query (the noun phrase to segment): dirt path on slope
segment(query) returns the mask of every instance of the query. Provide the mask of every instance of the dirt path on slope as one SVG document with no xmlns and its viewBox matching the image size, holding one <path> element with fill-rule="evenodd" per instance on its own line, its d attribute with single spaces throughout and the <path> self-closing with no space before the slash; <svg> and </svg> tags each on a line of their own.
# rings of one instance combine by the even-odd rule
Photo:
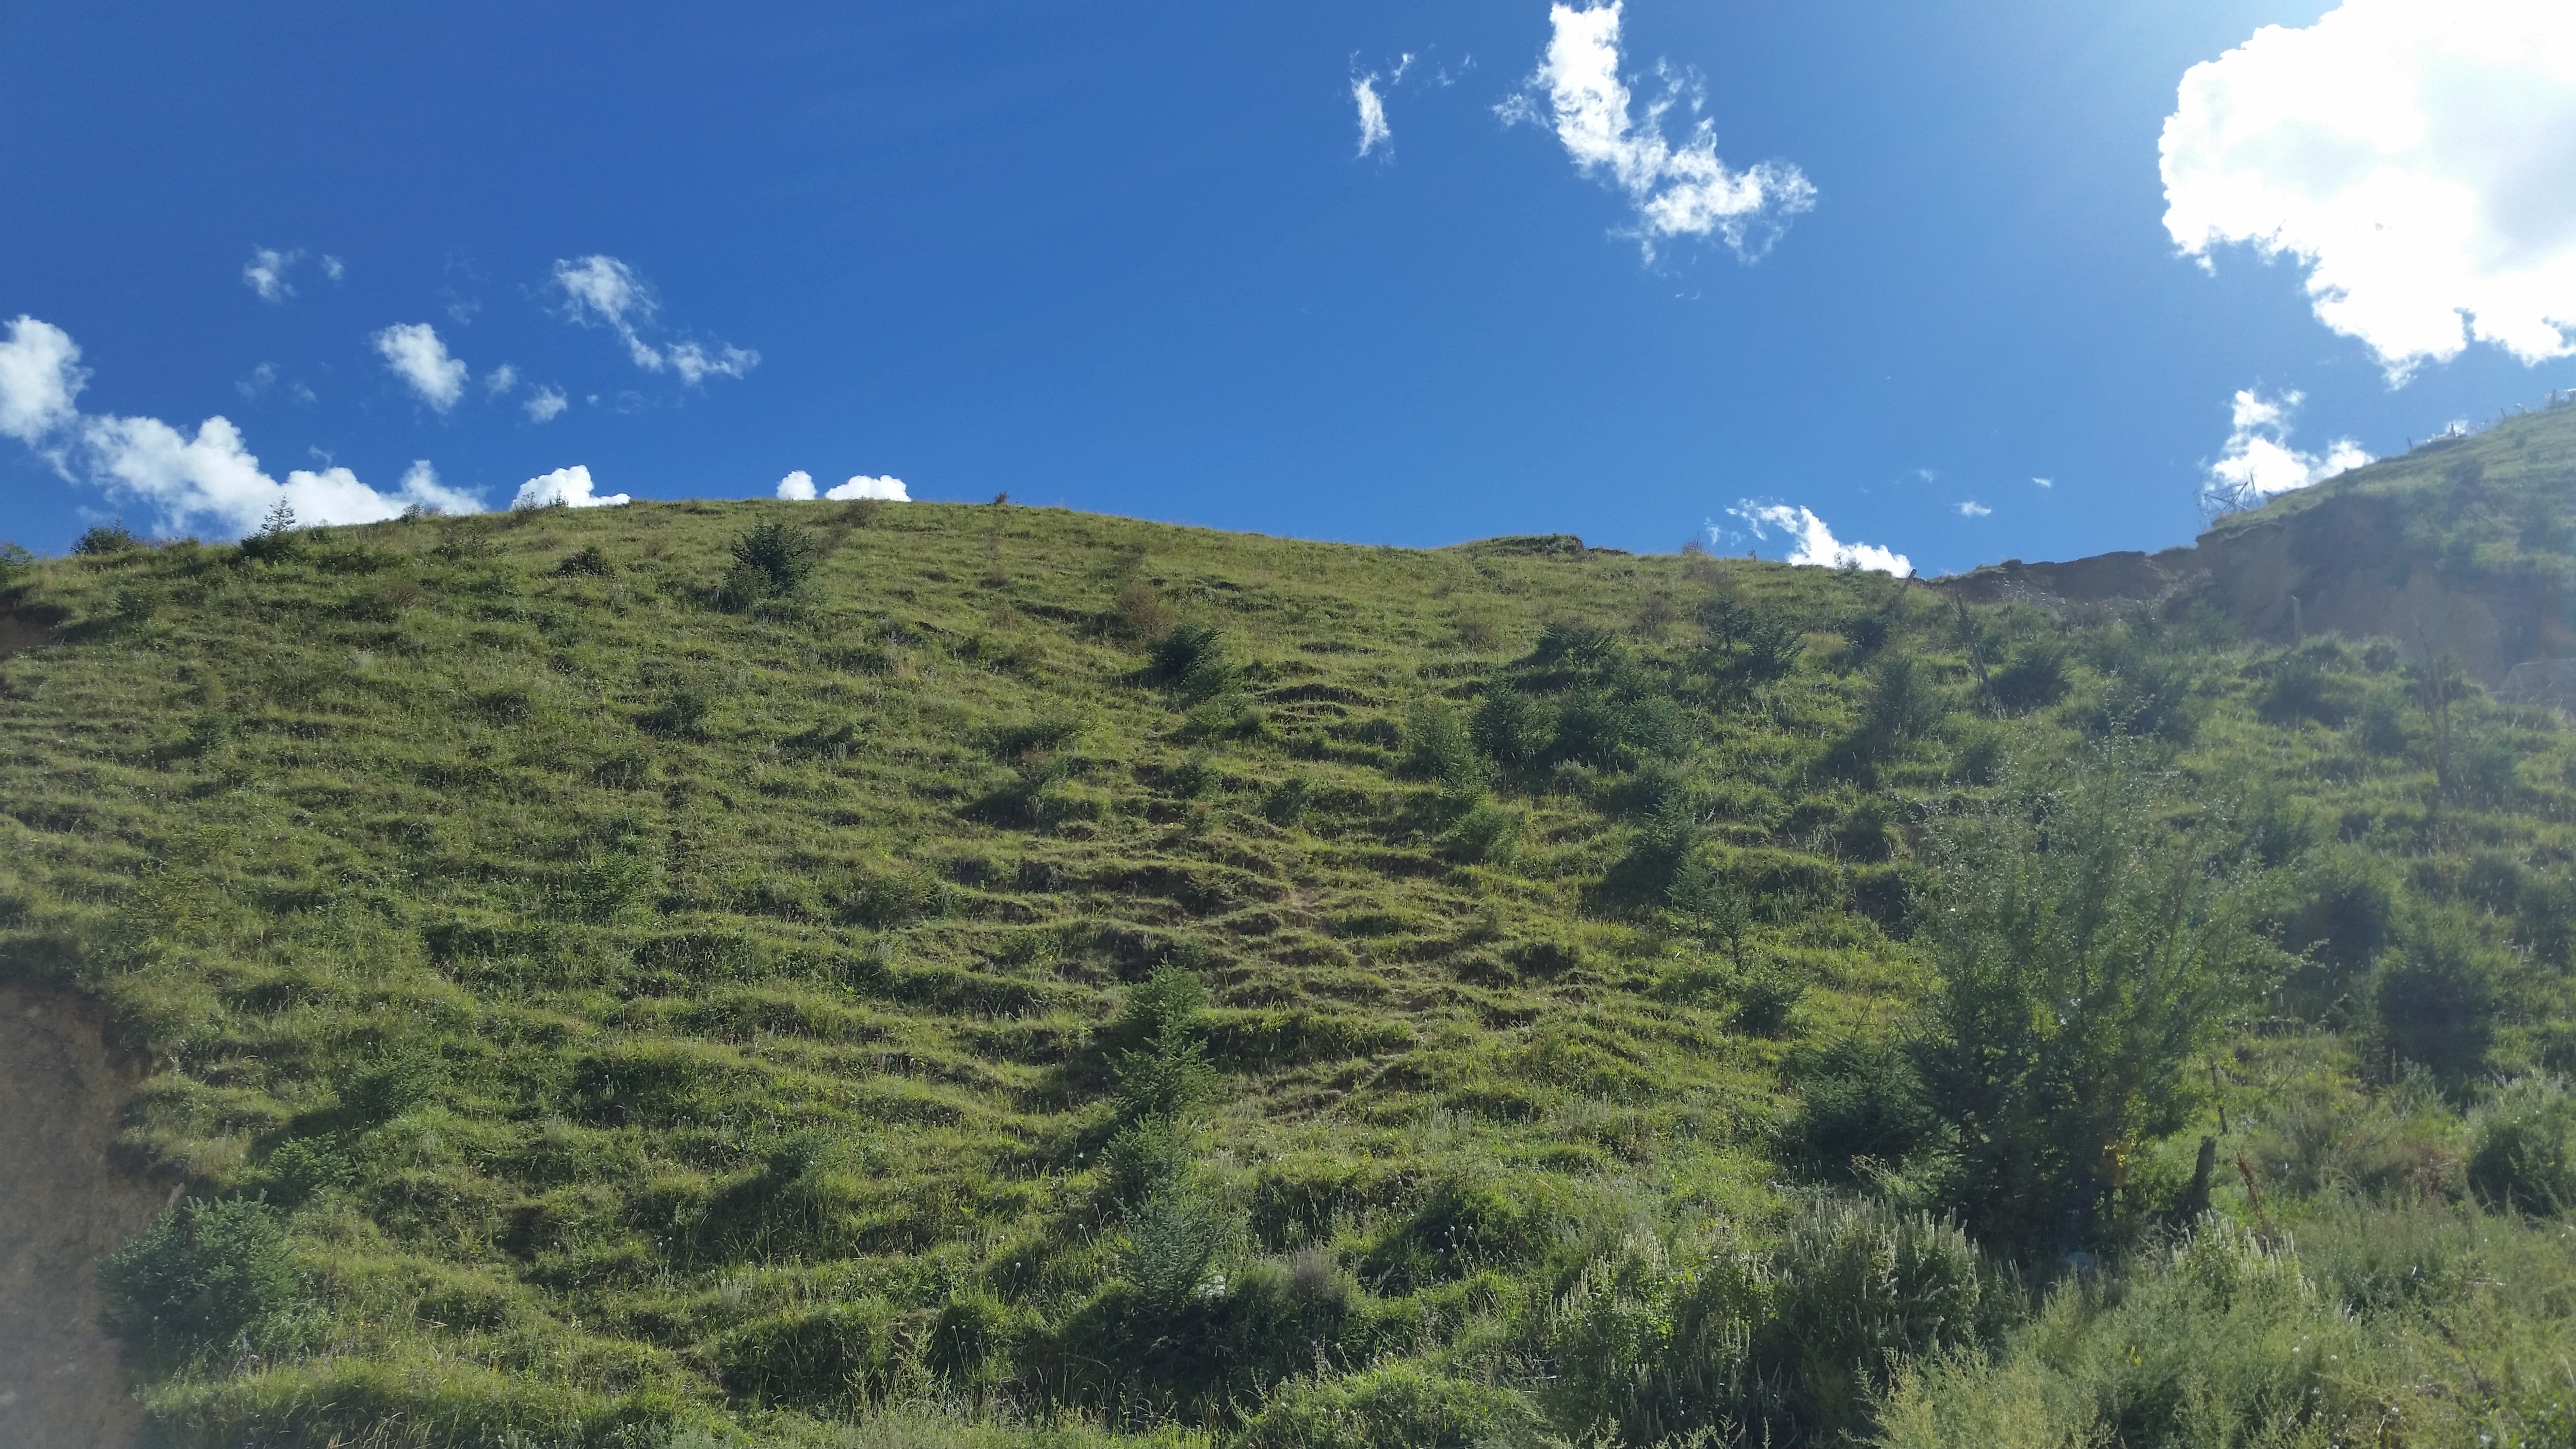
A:
<svg viewBox="0 0 2576 1449">
<path fill-rule="evenodd" d="M 137 1077 L 107 1050 L 96 1005 L 60 989 L 0 983 L 0 1444 L 38 1449 L 128 1449 L 142 1442 L 142 1419 L 115 1345 L 99 1327 L 101 1299 L 94 1272 L 98 1257 L 141 1230 L 165 1204 L 170 1194 L 124 1168 L 112 1155 L 124 1104 Z"/>
</svg>

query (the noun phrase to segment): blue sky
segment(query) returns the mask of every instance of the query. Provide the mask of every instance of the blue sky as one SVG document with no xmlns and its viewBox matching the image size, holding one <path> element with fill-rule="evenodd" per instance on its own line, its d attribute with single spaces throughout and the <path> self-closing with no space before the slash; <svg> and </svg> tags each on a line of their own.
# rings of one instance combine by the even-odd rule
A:
<svg viewBox="0 0 2576 1449">
<path fill-rule="evenodd" d="M 1918 4 L 1628 0 L 1615 30 L 1634 189 L 1576 154 L 1562 97 L 1533 79 L 1570 22 L 1543 3 L 736 5 L 185 6 L 17 0 L 0 13 L 0 325 L 24 316 L 79 349 L 76 365 L 21 326 L 19 360 L 86 383 L 0 440 L 0 535 L 56 552 L 93 519 L 220 536 L 240 513 L 174 511 L 149 454 L 220 415 L 239 437 L 185 465 L 330 492 L 335 467 L 374 496 L 508 504 L 525 481 L 580 466 L 603 495 L 769 497 L 783 475 L 900 477 L 914 499 L 1014 500 L 1299 536 L 1419 545 L 1538 530 L 1661 552 L 1693 537 L 1777 557 L 1796 545 L 1796 509 L 1927 572 L 2188 541 L 2214 467 L 2274 492 L 2343 440 L 2368 455 L 2576 384 L 2551 326 L 2576 317 L 2567 207 L 2472 218 L 2543 260 L 2503 280 L 2464 263 L 2455 284 L 2330 327 L 2307 293 L 2311 265 L 2344 268 L 2357 308 L 2387 296 L 2351 226 L 2270 143 L 2202 137 L 2183 159 L 2211 237 L 2271 229 L 2307 252 L 2208 241 L 2206 269 L 2178 247 L 2158 150 L 2186 73 L 2274 25 L 2299 33 L 2214 71 L 2211 116 L 2333 102 L 2339 67 L 2435 10 L 2419 0 L 2298 1 Z M 1756 208 L 1742 258 L 1719 232 L 1638 237 L 1698 154 L 1732 185 L 1762 164 L 1813 189 L 1810 209 Z M 2451 84 L 2492 57 L 2431 77 L 2423 94 L 2505 96 L 2457 125 L 2488 139 L 2567 117 L 2565 88 Z M 2483 196 L 2552 179 L 2576 201 L 2575 151 L 2534 144 L 2521 175 L 2470 175 L 2437 147 L 2414 162 Z M 2403 302 L 2525 322 L 2447 357 L 2404 339 Z M 1388 136 L 1361 156 L 1361 79 L 1381 98 Z M 2505 26 L 2539 12 L 2514 0 L 2463 1 Z"/>
</svg>

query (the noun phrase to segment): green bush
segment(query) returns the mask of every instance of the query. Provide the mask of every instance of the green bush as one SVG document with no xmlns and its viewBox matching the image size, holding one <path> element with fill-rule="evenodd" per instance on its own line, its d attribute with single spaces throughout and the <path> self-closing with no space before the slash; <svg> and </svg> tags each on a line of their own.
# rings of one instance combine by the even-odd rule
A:
<svg viewBox="0 0 2576 1449">
<path fill-rule="evenodd" d="M 1397 1361 L 1342 1377 L 1294 1381 L 1271 1395 L 1237 1440 L 1238 1449 L 1473 1449 L 1534 1428 L 1534 1416 L 1520 1397 L 1508 1390 L 1450 1377 L 1415 1363 Z"/>
<path fill-rule="evenodd" d="M 2410 923 L 2399 945 L 2380 965 L 2370 985 L 2377 1023 L 2396 1057 L 2421 1064 L 2446 1080 L 2462 1080 L 2482 1069 L 2493 1044 L 2502 1003 L 2495 964 L 2468 924 L 2447 914 L 2427 913 Z"/>
<path fill-rule="evenodd" d="M 729 605 L 742 609 L 764 599 L 788 596 L 803 586 L 821 561 L 815 540 L 805 529 L 780 521 L 760 522 L 736 537 L 728 547 L 733 562 L 722 591 Z"/>
<path fill-rule="evenodd" d="M 1784 1142 L 1792 1159 L 1829 1178 L 1857 1180 L 1872 1172 L 1895 1171 L 1937 1143 L 1940 1124 L 1910 1056 L 1901 1043 L 1845 1035 L 1798 1065 L 1801 1100 Z"/>
<path fill-rule="evenodd" d="M 247 1199 L 189 1200 L 158 1218 L 145 1232 L 108 1255 L 100 1267 L 110 1329 L 139 1349 L 159 1355 L 184 1355 L 202 1347 L 214 1347 L 255 1329 L 296 1301 L 300 1279 L 276 1215 L 264 1204 Z"/>
<path fill-rule="evenodd" d="M 1283 779 L 1264 793 L 1260 805 L 1263 816 L 1273 824 L 1285 828 L 1293 828 L 1302 822 L 1314 795 L 1314 785 L 1307 775 L 1296 774 Z"/>
<path fill-rule="evenodd" d="M 1113 1053 L 1114 1093 L 1121 1120 L 1131 1123 L 1182 1115 L 1204 1101 L 1215 1088 L 1215 1072 L 1208 1062 L 1199 1022 L 1206 991 L 1195 974 L 1179 964 L 1166 963 L 1128 991 L 1111 1039 L 1134 1044 Z"/>
<path fill-rule="evenodd" d="M 2127 1153 L 2182 1126 L 2195 1088 L 2185 1068 L 2246 992 L 2256 954 L 2222 899 L 2195 842 L 2158 819 L 2164 785 L 2128 747 L 2099 750 L 2059 779 L 2017 781 L 1991 801 L 1936 822 L 1931 849 L 1946 875 L 1927 938 L 1940 974 L 1921 1060 L 1930 1097 L 1943 1117 L 1961 1125 L 1954 1203 L 1979 1235 L 2021 1251 L 2091 1232 Z"/>
<path fill-rule="evenodd" d="M 1473 792 L 1484 785 L 1484 768 L 1468 728 L 1448 702 L 1436 699 L 1419 702 L 1408 712 L 1404 730 L 1407 747 L 1405 767 L 1415 777 L 1432 781 L 1451 792 Z"/>
<path fill-rule="evenodd" d="M 1474 743 L 1499 765 L 1507 769 L 1522 769 L 1535 764 L 1545 755 L 1556 727 L 1550 709 L 1504 680 L 1488 685 L 1469 724 Z"/>
<path fill-rule="evenodd" d="M 1988 684 L 1996 706 L 2018 714 L 2055 705 L 2068 692 L 2067 647 L 2057 639 L 2038 639 L 2018 644 L 2001 666 L 1990 673 Z"/>
<path fill-rule="evenodd" d="M 814 1408 L 843 1408 L 881 1397 L 895 1384 L 903 1362 L 898 1315 L 892 1306 L 878 1299 L 801 1307 L 760 1317 L 720 1336 L 714 1350 L 719 1380 L 729 1395 L 752 1403 Z"/>
<path fill-rule="evenodd" d="M 1191 701 L 1206 700 L 1224 692 L 1234 681 L 1234 671 L 1225 655 L 1221 631 L 1210 624 L 1182 623 L 1174 626 L 1152 646 L 1149 672 L 1156 681 Z"/>
<path fill-rule="evenodd" d="M 1517 811 L 1490 800 L 1480 800 L 1457 819 L 1441 837 L 1442 847 L 1452 858 L 1467 863 L 1499 861 L 1507 857 L 1520 832 L 1522 821 Z"/>
<path fill-rule="evenodd" d="M 1431 1284 L 1454 1281 L 1489 1268 L 1503 1268 L 1533 1260 L 1552 1245 L 1568 1199 L 1555 1182 L 1543 1177 L 1454 1170 L 1440 1177 L 1415 1210 L 1378 1232 L 1360 1261 L 1364 1277 L 1394 1292 L 1409 1292 Z"/>
<path fill-rule="evenodd" d="M 2571 1131 L 2576 1131 L 2576 1102 L 2556 1079 L 2523 1079 L 2506 1088 L 2474 1118 L 2467 1172 L 2469 1187 L 2489 1207 L 2552 1216 L 2576 1204 L 2576 1155 L 2570 1148 Z"/>
</svg>

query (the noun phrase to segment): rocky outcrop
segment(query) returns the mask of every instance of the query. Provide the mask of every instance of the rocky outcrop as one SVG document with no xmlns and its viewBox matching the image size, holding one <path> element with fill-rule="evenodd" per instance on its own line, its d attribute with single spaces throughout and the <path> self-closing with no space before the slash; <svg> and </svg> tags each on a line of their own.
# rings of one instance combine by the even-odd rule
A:
<svg viewBox="0 0 2576 1449">
<path fill-rule="evenodd" d="M 2155 553 L 2118 552 L 2062 563 L 2004 562 L 1943 581 L 1975 602 L 2014 600 L 2049 605 L 2089 601 L 2152 601 L 2194 595 L 2224 610 L 2252 637 L 2280 644 L 2328 631 L 2352 638 L 2386 637 L 2411 653 L 2450 654 L 2488 687 L 2499 687 L 2518 664 L 2576 657 L 2576 618 L 2571 618 L 2569 593 L 2548 570 L 2481 568 L 2475 559 L 2445 559 L 2409 530 L 2399 507 L 2387 498 L 2354 492 L 2316 499 L 2311 505 L 2225 525 L 2202 535 L 2193 546 Z"/>
</svg>

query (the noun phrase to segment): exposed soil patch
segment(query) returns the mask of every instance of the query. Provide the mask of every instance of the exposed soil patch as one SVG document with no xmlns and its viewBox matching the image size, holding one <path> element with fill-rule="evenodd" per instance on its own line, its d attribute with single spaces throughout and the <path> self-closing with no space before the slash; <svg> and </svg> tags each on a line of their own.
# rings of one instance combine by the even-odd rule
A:
<svg viewBox="0 0 2576 1449">
<path fill-rule="evenodd" d="M 98 1326 L 102 1303 L 94 1268 L 100 1256 L 143 1229 L 170 1196 L 119 1162 L 114 1153 L 122 1108 L 137 1078 L 105 1046 L 101 1013 L 92 1003 L 60 989 L 0 983 L 0 1445 L 124 1448 L 142 1443 L 142 1418 L 116 1347 Z"/>
</svg>

